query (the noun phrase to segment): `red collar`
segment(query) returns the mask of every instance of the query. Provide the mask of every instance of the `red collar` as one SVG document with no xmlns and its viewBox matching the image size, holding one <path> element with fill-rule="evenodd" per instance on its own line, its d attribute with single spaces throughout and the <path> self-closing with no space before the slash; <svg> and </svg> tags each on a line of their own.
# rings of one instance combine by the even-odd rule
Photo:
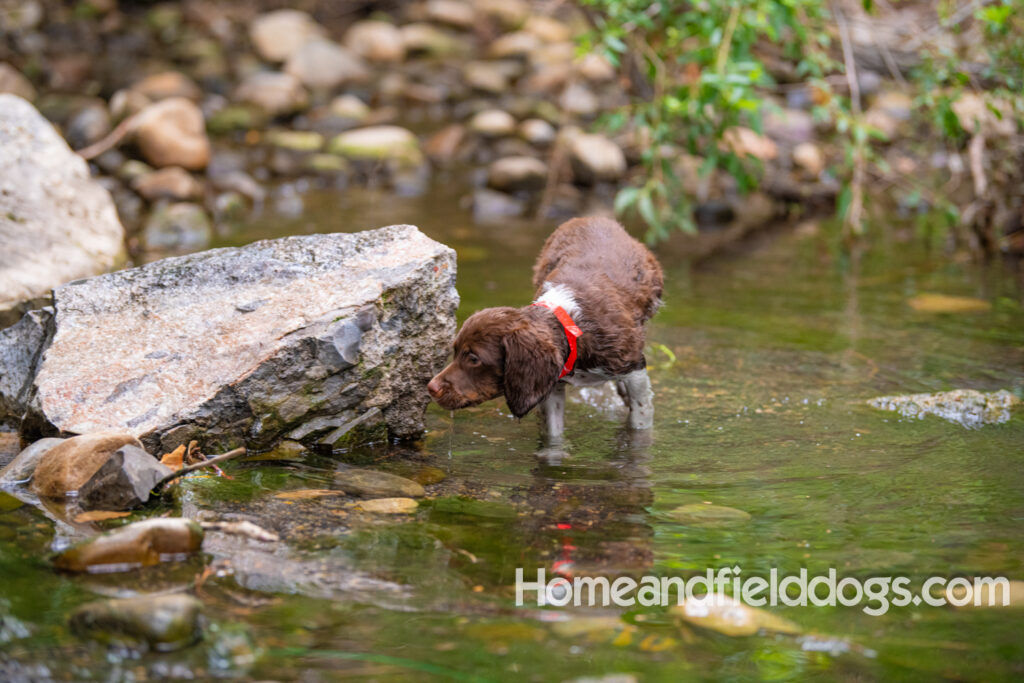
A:
<svg viewBox="0 0 1024 683">
<path fill-rule="evenodd" d="M 582 333 L 581 329 L 576 325 L 568 313 L 561 307 L 552 305 L 546 302 L 540 301 L 532 303 L 535 306 L 541 306 L 550 309 L 563 327 L 569 346 L 569 353 L 567 359 L 559 377 L 559 380 L 572 372 L 577 358 L 577 341 Z"/>
</svg>

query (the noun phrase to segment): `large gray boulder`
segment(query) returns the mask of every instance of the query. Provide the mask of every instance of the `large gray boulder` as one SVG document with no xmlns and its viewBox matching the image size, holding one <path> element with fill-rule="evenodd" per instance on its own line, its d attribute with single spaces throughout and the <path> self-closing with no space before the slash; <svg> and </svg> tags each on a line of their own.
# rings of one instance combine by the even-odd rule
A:
<svg viewBox="0 0 1024 683">
<path fill-rule="evenodd" d="M 238 445 L 267 446 L 282 436 L 335 448 L 368 434 L 414 437 L 422 433 L 427 381 L 444 361 L 453 332 L 456 303 L 454 252 L 406 224 L 353 234 L 297 236 L 161 260 L 148 265 L 71 283 L 54 290 L 54 313 L 48 334 L 36 335 L 49 344 L 33 370 L 35 379 L 15 397 L 0 396 L 0 404 L 27 414 L 26 422 L 76 434 L 115 429 L 137 435 L 151 452 L 165 452 L 195 437 L 207 452 Z"/>
<path fill-rule="evenodd" d="M 53 288 L 68 281 L 105 272 L 124 259 L 124 232 L 110 194 L 91 178 L 85 161 L 73 153 L 51 124 L 27 101 L 14 95 L 0 93 L 0 259 L 0 328 L 13 321 L 5 312 L 16 308 L 20 302 L 45 295 Z"/>
</svg>

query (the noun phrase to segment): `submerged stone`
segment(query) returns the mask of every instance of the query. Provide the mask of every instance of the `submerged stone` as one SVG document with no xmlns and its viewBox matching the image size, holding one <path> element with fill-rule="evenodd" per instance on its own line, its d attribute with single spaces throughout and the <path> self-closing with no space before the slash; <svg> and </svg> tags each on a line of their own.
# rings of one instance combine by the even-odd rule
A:
<svg viewBox="0 0 1024 683">
<path fill-rule="evenodd" d="M 392 497 L 388 498 L 379 498 L 359 502 L 355 507 L 362 511 L 377 514 L 411 514 L 417 509 L 418 504 L 414 499 L 403 497 Z"/>
<path fill-rule="evenodd" d="M 502 520 L 513 519 L 518 516 L 515 508 L 508 504 L 496 501 L 479 500 L 462 496 L 439 498 L 433 502 L 433 511 L 446 514 Z"/>
<path fill-rule="evenodd" d="M 349 493 L 355 495 L 373 498 L 384 498 L 397 497 L 412 498 L 424 496 L 426 492 L 420 484 L 400 476 L 373 470 L 350 469 L 337 472 L 334 476 L 335 483 Z"/>
<path fill-rule="evenodd" d="M 424 385 L 443 363 L 453 331 L 456 304 L 454 252 L 409 226 L 394 226 L 361 233 L 298 236 L 168 259 L 58 288 L 52 340 L 32 384 L 36 417 L 58 430 L 80 433 L 114 429 L 139 437 L 155 452 L 168 452 L 196 437 L 209 450 L 234 448 L 243 440 L 253 448 L 266 447 L 310 421 L 362 415 L 377 408 L 391 437 L 408 438 L 421 435 L 428 396 Z M 341 426 L 338 422 L 329 429 L 292 438 L 310 442 Z"/>
<path fill-rule="evenodd" d="M 197 641 L 202 635 L 200 620 L 202 603 L 194 597 L 180 594 L 105 600 L 87 603 L 73 613 L 69 621 L 70 629 L 78 636 L 117 646 L 150 649 L 162 652 L 167 652 L 183 648 Z"/>
<path fill-rule="evenodd" d="M 183 518 L 155 518 L 129 524 L 75 545 L 57 554 L 53 559 L 54 566 L 59 569 L 75 572 L 98 572 L 123 571 L 142 566 L 152 566 L 164 560 L 195 553 L 200 549 L 204 535 L 201 527 L 194 521 Z"/>
<path fill-rule="evenodd" d="M 923 419 L 927 415 L 933 415 L 970 429 L 976 429 L 988 424 L 1000 424 L 1010 420 L 1012 407 L 1020 403 L 1020 399 L 1008 391 L 1004 390 L 988 393 L 964 389 L 932 394 L 927 393 L 873 398 L 867 401 L 868 405 L 879 409 L 897 411 L 902 417 Z"/>
<path fill-rule="evenodd" d="M 672 615 L 684 622 L 730 636 L 751 636 L 762 630 L 792 635 L 800 633 L 800 629 L 795 623 L 762 610 L 748 606 L 729 596 L 718 593 L 710 593 L 703 596 L 690 598 L 669 610 Z"/>
<path fill-rule="evenodd" d="M 670 517 L 676 521 L 693 526 L 722 526 L 749 521 L 752 515 L 744 511 L 729 507 L 696 503 L 681 506 L 668 513 Z"/>
</svg>

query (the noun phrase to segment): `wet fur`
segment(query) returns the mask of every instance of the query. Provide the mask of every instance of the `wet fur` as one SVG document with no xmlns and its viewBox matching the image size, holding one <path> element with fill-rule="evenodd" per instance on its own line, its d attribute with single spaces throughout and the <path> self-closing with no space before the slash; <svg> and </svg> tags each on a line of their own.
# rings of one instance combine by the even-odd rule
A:
<svg viewBox="0 0 1024 683">
<path fill-rule="evenodd" d="M 561 225 L 545 242 L 532 273 L 537 298 L 542 296 L 545 283 L 569 287 L 581 311 L 573 318 L 583 332 L 578 342 L 577 371 L 602 371 L 611 377 L 620 377 L 644 368 L 645 325 L 660 306 L 663 289 L 663 273 L 655 257 L 612 219 L 600 217 L 575 218 Z M 429 383 L 430 392 L 441 406 L 452 409 L 467 407 L 504 395 L 512 414 L 521 418 L 550 394 L 570 350 L 563 329 L 550 310 L 535 305 L 520 308 L 502 307 L 481 310 L 466 320 L 454 342 L 454 357 L 451 363 Z"/>
</svg>

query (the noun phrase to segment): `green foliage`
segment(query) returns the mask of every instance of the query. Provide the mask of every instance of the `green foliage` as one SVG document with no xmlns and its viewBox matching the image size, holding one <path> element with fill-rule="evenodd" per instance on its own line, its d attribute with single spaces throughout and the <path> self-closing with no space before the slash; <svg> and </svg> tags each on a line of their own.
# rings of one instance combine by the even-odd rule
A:
<svg viewBox="0 0 1024 683">
<path fill-rule="evenodd" d="M 647 0 L 578 0 L 595 27 L 585 48 L 600 50 L 631 77 L 637 92 L 629 107 L 606 116 L 600 123 L 613 131 L 629 126 L 636 137 L 645 171 L 643 185 L 624 188 L 615 199 L 616 213 L 638 215 L 648 227 L 647 241 L 665 239 L 674 228 L 693 233 L 691 198 L 682 186 L 681 151 L 702 157 L 701 179 L 718 170 L 732 176 L 739 191 L 756 188 L 763 171 L 753 157 L 739 156 L 728 142 L 727 130 L 740 125 L 761 131 L 761 116 L 777 86 L 770 74 L 783 62 L 791 66 L 814 95 L 814 119 L 832 126 L 843 154 L 840 166 L 834 170 L 843 186 L 836 208 L 853 235 L 862 233 L 863 186 L 870 172 L 883 175 L 889 170 L 875 148 L 885 135 L 868 124 L 859 103 L 848 93 L 841 26 L 831 12 L 834 4 L 823 0 L 734 0 L 682 2 L 651 2 Z M 910 73 L 908 87 L 919 95 L 916 102 L 941 135 L 957 146 L 965 144 L 971 131 L 964 131 L 952 107 L 963 89 L 984 87 L 1012 102 L 1018 114 L 1024 111 L 1020 94 L 1024 87 L 1024 0 L 1003 0 L 968 4 L 945 0 L 939 12 L 941 22 L 932 32 L 954 32 L 972 18 L 980 23 L 984 38 L 976 55 L 933 53 L 922 47 L 922 63 Z M 930 202 L 955 215 L 949 202 L 931 195 Z M 864 0 L 862 6 L 871 11 L 874 3 Z"/>
</svg>

